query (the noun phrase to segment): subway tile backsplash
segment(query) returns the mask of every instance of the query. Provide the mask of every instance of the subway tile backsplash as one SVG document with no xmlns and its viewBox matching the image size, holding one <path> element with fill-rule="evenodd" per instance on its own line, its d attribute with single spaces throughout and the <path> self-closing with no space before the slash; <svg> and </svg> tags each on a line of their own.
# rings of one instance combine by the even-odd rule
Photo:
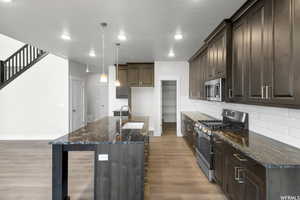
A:
<svg viewBox="0 0 300 200">
<path fill-rule="evenodd" d="M 221 118 L 221 113 L 223 108 L 241 111 L 249 113 L 249 126 L 250 130 L 290 145 L 300 148 L 300 110 L 295 109 L 281 108 L 261 106 L 248 105 L 240 104 L 236 104 L 220 102 L 212 102 L 196 100 L 190 100 L 186 97 L 181 99 L 182 110 L 189 110 L 194 111 L 196 110 L 210 115 L 217 118 Z"/>
</svg>

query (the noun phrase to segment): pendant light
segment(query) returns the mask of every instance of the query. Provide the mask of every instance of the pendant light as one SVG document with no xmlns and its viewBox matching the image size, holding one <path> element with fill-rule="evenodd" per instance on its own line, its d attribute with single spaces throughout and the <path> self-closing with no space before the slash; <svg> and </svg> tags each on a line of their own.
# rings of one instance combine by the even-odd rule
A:
<svg viewBox="0 0 300 200">
<path fill-rule="evenodd" d="M 100 82 L 105 83 L 107 83 L 108 79 L 107 75 L 104 71 L 105 60 L 104 58 L 105 54 L 104 50 L 105 52 L 105 47 L 104 43 L 105 37 L 105 28 L 107 27 L 107 23 L 103 22 L 102 24 L 101 22 L 102 30 L 102 72 L 100 76 Z"/>
<path fill-rule="evenodd" d="M 88 63 L 86 66 L 86 73 L 89 73 L 90 72 Z"/>
<path fill-rule="evenodd" d="M 116 87 L 120 87 L 121 85 L 119 79 L 118 73 L 119 63 L 118 56 L 119 58 L 119 49 L 120 43 L 116 43 L 116 78 L 115 85 Z"/>
</svg>

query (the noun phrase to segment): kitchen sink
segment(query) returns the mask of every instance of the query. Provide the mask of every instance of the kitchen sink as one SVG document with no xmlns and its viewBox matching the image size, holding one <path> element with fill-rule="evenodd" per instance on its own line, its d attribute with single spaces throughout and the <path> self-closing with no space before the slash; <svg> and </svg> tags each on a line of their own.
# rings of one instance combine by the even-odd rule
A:
<svg viewBox="0 0 300 200">
<path fill-rule="evenodd" d="M 144 125 L 144 122 L 126 122 L 122 127 L 122 129 L 142 129 Z"/>
</svg>

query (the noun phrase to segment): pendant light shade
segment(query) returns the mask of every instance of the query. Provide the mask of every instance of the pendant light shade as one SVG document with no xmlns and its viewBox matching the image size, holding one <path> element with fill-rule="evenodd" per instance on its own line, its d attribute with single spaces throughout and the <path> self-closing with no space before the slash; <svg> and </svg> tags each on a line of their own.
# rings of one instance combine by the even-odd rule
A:
<svg viewBox="0 0 300 200">
<path fill-rule="evenodd" d="M 121 85 L 119 80 L 116 80 L 115 82 L 115 86 L 118 87 L 122 86 Z"/>
<path fill-rule="evenodd" d="M 116 78 L 115 85 L 116 87 L 120 87 L 121 85 L 119 80 L 118 71 L 119 64 L 118 61 L 119 57 L 118 59 L 119 55 L 119 49 L 120 43 L 116 43 Z"/>
<path fill-rule="evenodd" d="M 104 83 L 108 82 L 108 79 L 107 74 L 103 73 L 100 75 L 100 82 Z"/>
<path fill-rule="evenodd" d="M 102 24 L 101 22 L 102 30 L 102 72 L 100 76 L 100 82 L 105 83 L 109 82 L 108 81 L 108 78 L 106 73 L 104 72 L 105 58 L 105 43 L 104 45 L 105 39 L 105 28 L 107 27 L 107 23 L 103 22 Z"/>
</svg>

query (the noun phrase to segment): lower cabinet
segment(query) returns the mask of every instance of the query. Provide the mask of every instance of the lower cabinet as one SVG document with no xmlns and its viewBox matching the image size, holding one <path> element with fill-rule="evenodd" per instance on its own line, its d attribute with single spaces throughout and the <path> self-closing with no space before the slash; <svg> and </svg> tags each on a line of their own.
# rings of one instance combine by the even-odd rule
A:
<svg viewBox="0 0 300 200">
<path fill-rule="evenodd" d="M 221 140 L 214 138 L 214 149 L 215 155 L 214 159 L 215 173 L 215 182 L 220 185 L 227 197 L 231 200 L 266 200 L 266 169 L 255 161 L 249 158 L 242 153 L 238 151 L 225 142 Z"/>
<path fill-rule="evenodd" d="M 214 148 L 215 157 L 214 161 L 215 171 L 215 180 L 221 187 L 224 191 L 224 175 L 225 169 L 224 160 L 225 162 L 224 155 L 225 157 L 224 150 L 224 142 L 220 140 L 215 140 L 214 143 L 215 143 Z"/>
<path fill-rule="evenodd" d="M 183 114 L 182 115 L 182 131 L 183 137 L 193 152 L 194 153 L 195 153 L 195 149 L 196 141 L 197 137 L 195 132 L 194 129 L 194 121 L 189 118 Z"/>
<path fill-rule="evenodd" d="M 266 198 L 265 195 L 264 189 L 265 187 L 265 183 L 261 178 L 251 171 L 249 170 L 245 170 L 244 179 L 244 188 L 242 200 L 263 200 Z"/>
</svg>

